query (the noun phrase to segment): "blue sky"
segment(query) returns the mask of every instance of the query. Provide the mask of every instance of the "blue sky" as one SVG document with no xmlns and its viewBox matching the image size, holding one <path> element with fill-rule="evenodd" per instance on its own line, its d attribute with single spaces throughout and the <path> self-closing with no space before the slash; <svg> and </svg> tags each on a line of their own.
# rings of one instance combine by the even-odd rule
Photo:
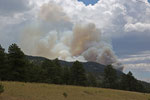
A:
<svg viewBox="0 0 150 100">
<path fill-rule="evenodd" d="M 92 4 L 92 5 L 96 4 L 99 0 L 79 0 L 77 1 L 81 1 L 86 5 Z M 150 0 L 147 1 L 150 2 Z"/>
<path fill-rule="evenodd" d="M 83 3 L 87 5 L 92 4 L 93 5 L 99 1 L 100 0 L 79 0 L 77 1 L 82 1 Z"/>
</svg>

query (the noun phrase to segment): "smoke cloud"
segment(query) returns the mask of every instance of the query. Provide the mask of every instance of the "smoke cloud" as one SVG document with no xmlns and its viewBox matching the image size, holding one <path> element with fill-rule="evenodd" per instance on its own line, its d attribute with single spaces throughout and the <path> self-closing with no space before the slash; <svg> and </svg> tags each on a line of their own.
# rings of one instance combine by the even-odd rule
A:
<svg viewBox="0 0 150 100">
<path fill-rule="evenodd" d="M 41 6 L 37 19 L 34 23 L 24 29 L 23 35 L 21 37 L 21 46 L 26 53 L 29 54 L 33 55 L 46 57 L 52 59 L 58 58 L 62 60 L 71 61 L 79 60 L 82 61 L 92 61 L 100 63 L 106 65 L 113 64 L 117 65 L 116 69 L 117 68 L 119 64 L 116 56 L 112 49 L 112 47 L 108 39 L 104 39 L 100 30 L 101 29 L 98 29 L 94 23 L 86 23 L 88 24 L 76 22 L 78 23 L 73 23 L 71 20 L 63 10 L 61 7 L 53 3 L 49 3 Z"/>
</svg>

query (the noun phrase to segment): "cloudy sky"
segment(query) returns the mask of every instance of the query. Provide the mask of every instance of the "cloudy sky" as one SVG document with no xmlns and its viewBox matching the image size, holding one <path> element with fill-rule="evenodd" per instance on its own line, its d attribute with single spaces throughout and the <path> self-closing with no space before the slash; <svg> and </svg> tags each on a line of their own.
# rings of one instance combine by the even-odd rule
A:
<svg viewBox="0 0 150 100">
<path fill-rule="evenodd" d="M 150 82 L 150 5 L 149 0 L 0 0 L 0 44 L 7 50 L 8 46 L 13 43 L 17 43 L 23 50 L 26 54 L 44 56 L 49 58 L 53 58 L 58 57 L 65 60 L 72 59 L 88 60 L 103 63 L 112 63 L 117 61 L 123 64 L 124 68 L 124 72 L 132 71 L 136 78 Z M 109 58 L 109 62 L 103 60 Z M 91 58 L 90 54 L 96 57 Z M 105 58 L 102 57 L 105 56 Z"/>
</svg>

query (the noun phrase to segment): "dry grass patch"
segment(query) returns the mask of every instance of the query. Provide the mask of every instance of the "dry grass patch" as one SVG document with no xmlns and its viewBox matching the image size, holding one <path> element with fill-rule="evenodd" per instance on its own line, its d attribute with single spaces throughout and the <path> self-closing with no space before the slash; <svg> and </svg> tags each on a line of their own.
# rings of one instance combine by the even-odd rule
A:
<svg viewBox="0 0 150 100">
<path fill-rule="evenodd" d="M 2 82 L 5 88 L 5 89 L 4 93 L 0 96 L 0 100 L 149 100 L 150 98 L 150 94 L 146 94 L 142 93 L 132 92 L 116 90 L 109 89 L 95 88 L 81 87 L 73 86 L 55 85 L 44 84 L 32 83 L 11 82 L 10 82 Z"/>
</svg>

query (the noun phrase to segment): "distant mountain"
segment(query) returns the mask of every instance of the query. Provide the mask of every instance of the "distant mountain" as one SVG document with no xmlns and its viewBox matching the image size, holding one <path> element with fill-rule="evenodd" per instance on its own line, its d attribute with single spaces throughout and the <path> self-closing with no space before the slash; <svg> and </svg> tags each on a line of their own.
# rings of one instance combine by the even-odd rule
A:
<svg viewBox="0 0 150 100">
<path fill-rule="evenodd" d="M 103 78 L 104 72 L 104 70 L 106 66 L 95 62 L 82 62 L 83 65 L 86 71 L 91 73 L 97 77 L 99 79 Z M 49 59 L 42 57 L 31 56 L 27 56 L 28 59 L 32 62 L 36 64 L 40 64 L 45 60 L 49 60 Z M 59 61 L 62 66 L 67 66 L 71 67 L 73 64 L 73 62 L 69 62 L 60 60 Z M 118 77 L 119 76 L 120 76 L 124 73 L 119 70 L 117 70 Z"/>
<path fill-rule="evenodd" d="M 31 62 L 37 65 L 41 64 L 44 60 L 50 60 L 44 57 L 32 56 L 30 56 L 26 55 L 27 59 Z"/>
<path fill-rule="evenodd" d="M 101 80 L 103 78 L 104 74 L 104 70 L 106 66 L 95 62 L 82 62 L 82 64 L 83 64 L 86 71 L 89 72 L 90 72 L 94 75 L 96 75 L 94 76 L 98 78 L 97 79 Z M 29 61 L 34 63 L 35 64 L 39 65 L 40 64 L 45 60 L 50 60 L 48 59 L 43 57 L 31 56 L 26 56 Z M 73 64 L 73 62 L 69 62 L 60 60 L 59 61 L 62 66 L 67 66 L 71 67 Z M 150 90 L 150 83 L 149 83 L 142 81 L 138 81 L 143 84 L 143 85 L 146 89 Z M 117 70 L 117 73 L 119 77 L 123 74 L 125 73 L 121 72 L 123 71 Z"/>
<path fill-rule="evenodd" d="M 104 75 L 104 70 L 106 66 L 95 62 L 82 62 L 83 65 L 86 71 L 91 73 L 95 75 L 98 79 L 101 79 Z M 60 64 L 63 66 L 70 66 L 70 68 L 73 64 L 73 62 L 69 62 L 63 61 L 60 60 Z M 119 70 L 117 70 L 118 77 L 119 76 L 124 73 Z"/>
</svg>

